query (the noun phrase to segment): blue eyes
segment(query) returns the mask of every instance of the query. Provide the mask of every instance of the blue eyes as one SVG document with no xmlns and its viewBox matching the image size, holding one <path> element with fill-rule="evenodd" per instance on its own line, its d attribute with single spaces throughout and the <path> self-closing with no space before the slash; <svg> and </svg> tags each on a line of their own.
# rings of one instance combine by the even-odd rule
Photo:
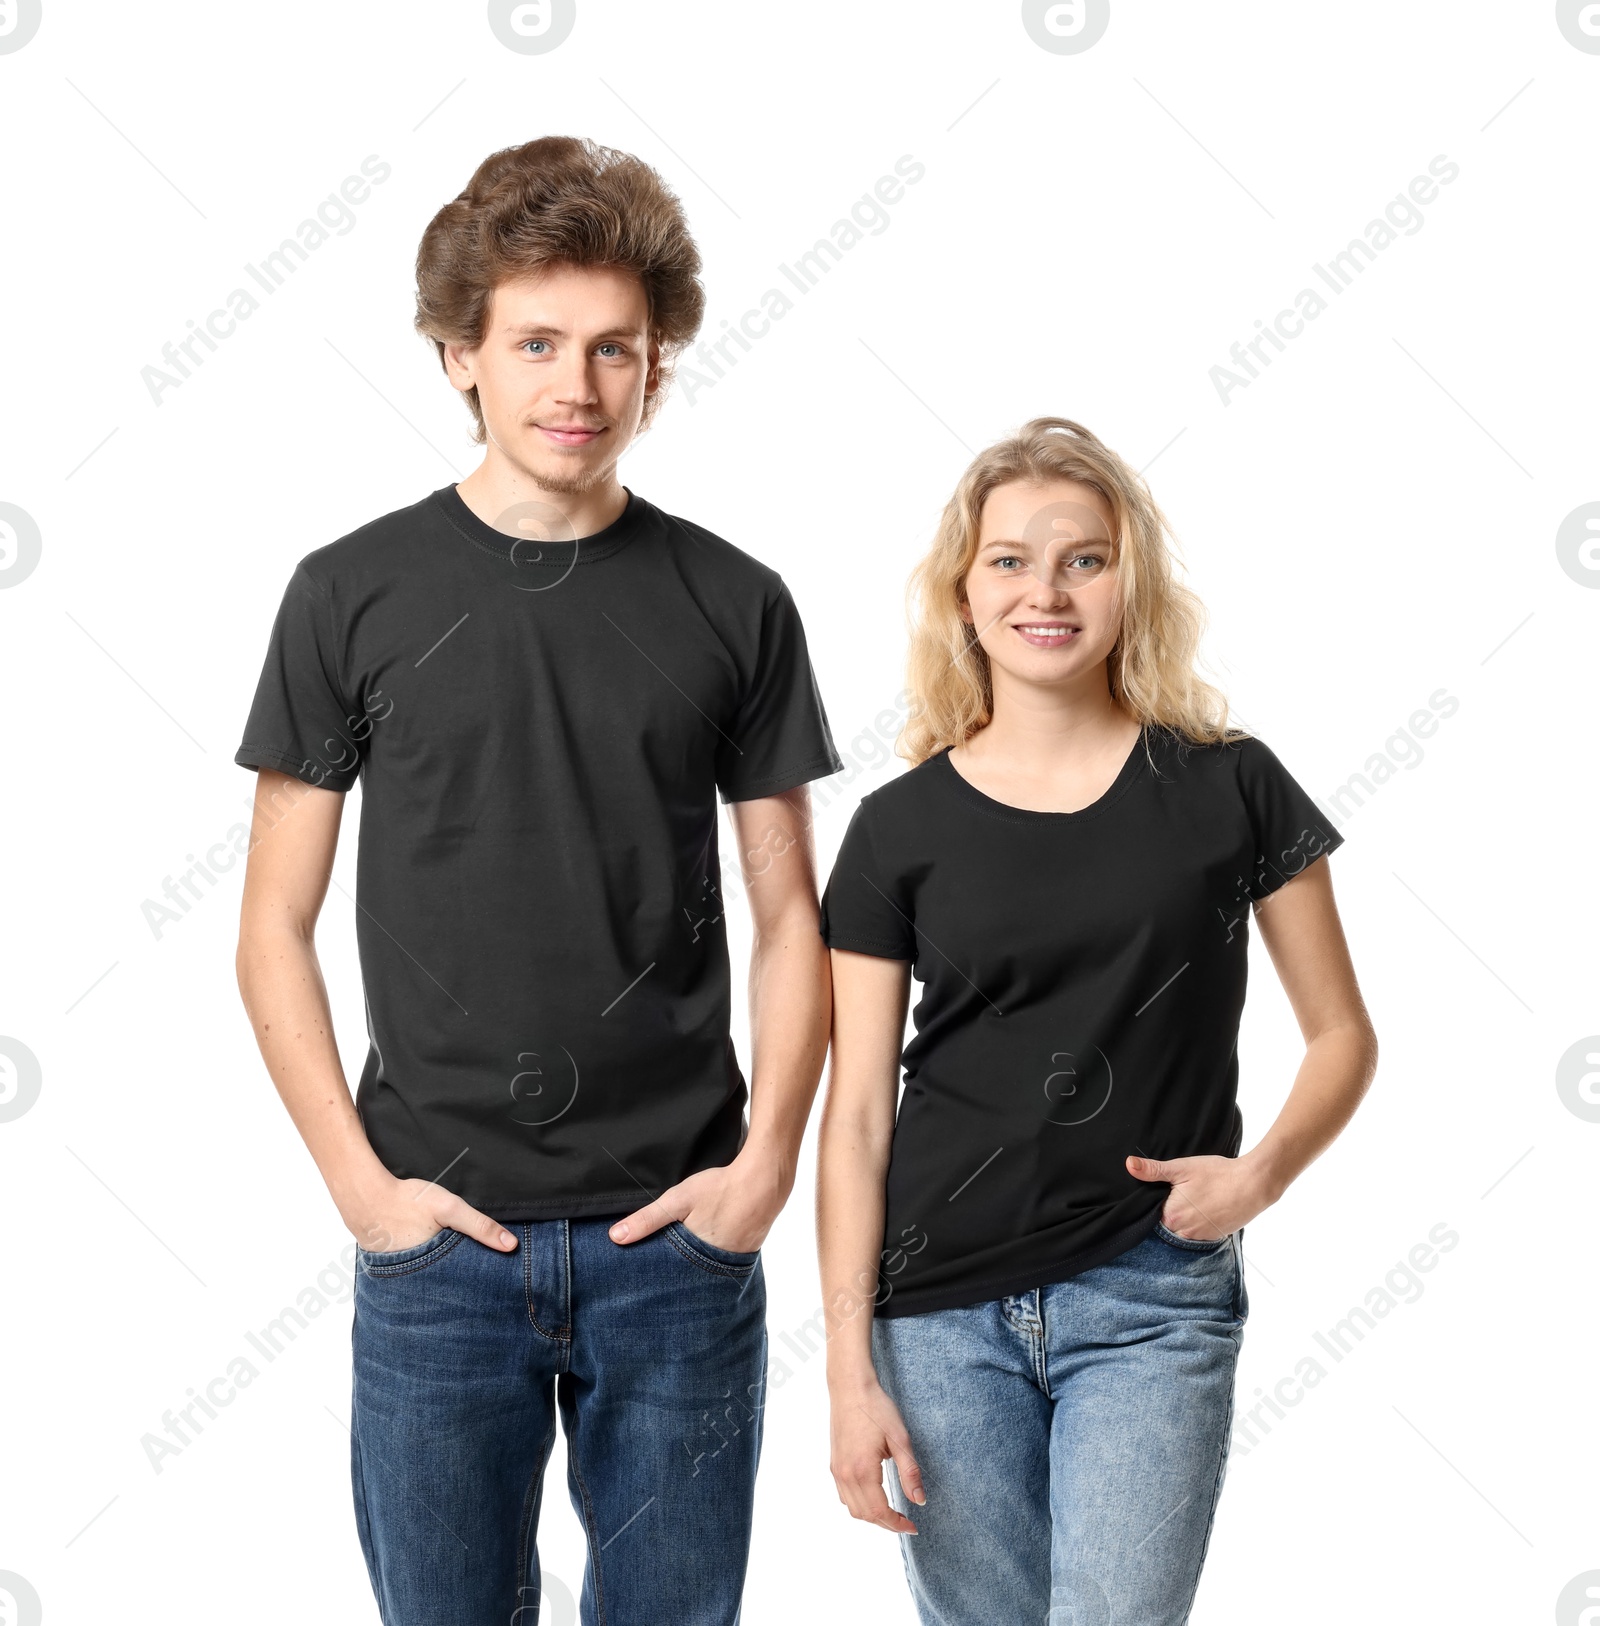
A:
<svg viewBox="0 0 1600 1626">
<path fill-rule="evenodd" d="M 543 354 L 549 353 L 549 341 L 533 339 L 523 342 L 522 348 L 534 359 L 541 359 Z M 605 359 L 618 359 L 625 353 L 622 346 L 613 342 L 606 342 L 596 347 L 596 351 Z"/>
<path fill-rule="evenodd" d="M 1084 553 L 1061 560 L 1060 563 L 1076 567 L 1076 573 L 1085 574 L 1094 574 L 1106 563 L 1105 556 L 1088 553 Z M 997 557 L 992 563 L 998 568 L 1011 564 L 1019 567 L 1020 571 L 1025 572 L 1031 568 L 1026 560 L 1010 555 Z M 1019 573 L 1016 571 L 1002 569 L 1001 573 Z"/>
</svg>

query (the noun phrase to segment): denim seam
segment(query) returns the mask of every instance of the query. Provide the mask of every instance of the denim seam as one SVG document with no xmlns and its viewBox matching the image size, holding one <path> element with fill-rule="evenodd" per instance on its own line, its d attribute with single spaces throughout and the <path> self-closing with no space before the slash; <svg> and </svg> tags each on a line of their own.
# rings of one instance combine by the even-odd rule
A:
<svg viewBox="0 0 1600 1626">
<path fill-rule="evenodd" d="M 709 1273 L 736 1280 L 746 1280 L 753 1274 L 757 1261 L 753 1260 L 748 1266 L 735 1266 L 712 1258 L 693 1248 L 668 1227 L 662 1233 L 671 1246 L 682 1256 Z"/>
<path fill-rule="evenodd" d="M 593 1577 L 596 1609 L 596 1626 L 606 1626 L 606 1614 L 600 1558 L 601 1552 L 591 1496 L 581 1468 L 577 1438 L 581 1422 L 575 1397 L 572 1403 L 571 1425 L 567 1437 L 568 1456 L 573 1475 L 578 1484 L 583 1505 L 583 1515 L 591 1572 Z"/>
<path fill-rule="evenodd" d="M 535 1511 L 539 1504 L 539 1488 L 546 1470 L 556 1430 L 555 1409 L 552 1405 L 550 1424 L 528 1485 L 518 1547 L 516 1595 L 520 1600 L 528 1572 L 530 1550 L 536 1550 Z M 542 1605 L 543 1581 L 541 1569 L 540 1592 Z M 520 1604 L 513 1617 L 524 1607 Z"/>
<path fill-rule="evenodd" d="M 371 1258 L 381 1258 L 381 1255 L 357 1255 L 362 1271 L 370 1277 L 384 1278 L 404 1275 L 428 1267 L 456 1247 L 466 1237 L 464 1232 L 450 1230 L 434 1248 L 414 1259 L 391 1265 L 372 1265 L 366 1261 Z"/>
<path fill-rule="evenodd" d="M 1214 1526 L 1217 1506 L 1226 1470 L 1235 1404 L 1235 1383 L 1230 1381 L 1227 1407 L 1223 1425 L 1217 1471 L 1215 1478 L 1208 1521 L 1189 1588 L 1185 1618 L 1196 1597 Z"/>
<path fill-rule="evenodd" d="M 372 1552 L 376 1561 L 376 1549 L 373 1542 L 366 1488 L 366 1474 L 358 1426 L 357 1406 L 353 1403 L 351 1432 L 355 1450 L 357 1479 L 357 1508 L 358 1530 L 365 1551 Z M 389 1617 L 382 1591 L 375 1589 L 381 1626 L 388 1626 Z M 374 1568 L 378 1570 L 381 1581 L 381 1569 L 374 1561 Z"/>
<path fill-rule="evenodd" d="M 1154 1233 L 1158 1239 L 1167 1242 L 1171 1246 L 1178 1247 L 1186 1251 L 1198 1253 L 1219 1253 L 1223 1245 L 1231 1239 L 1232 1233 L 1227 1237 L 1219 1239 L 1186 1238 L 1177 1235 L 1158 1221 Z"/>
<path fill-rule="evenodd" d="M 522 1222 L 523 1235 L 521 1247 L 524 1279 L 525 1303 L 530 1324 L 543 1337 L 557 1343 L 570 1343 L 571 1332 L 569 1315 L 564 1325 L 554 1330 L 548 1329 L 542 1325 L 535 1310 L 531 1253 L 531 1226 L 533 1222 Z"/>
</svg>

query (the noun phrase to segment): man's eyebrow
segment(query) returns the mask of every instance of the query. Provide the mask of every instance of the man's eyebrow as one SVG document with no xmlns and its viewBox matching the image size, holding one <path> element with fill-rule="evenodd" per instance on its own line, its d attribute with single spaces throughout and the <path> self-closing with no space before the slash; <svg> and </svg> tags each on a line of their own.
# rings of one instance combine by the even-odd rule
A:
<svg viewBox="0 0 1600 1626">
<path fill-rule="evenodd" d="M 507 326 L 503 331 L 509 336 L 565 338 L 569 336 L 566 330 L 546 323 L 534 322 Z M 615 338 L 638 339 L 641 330 L 624 325 L 619 325 L 603 331 L 593 336 L 592 342 L 602 342 Z"/>
</svg>

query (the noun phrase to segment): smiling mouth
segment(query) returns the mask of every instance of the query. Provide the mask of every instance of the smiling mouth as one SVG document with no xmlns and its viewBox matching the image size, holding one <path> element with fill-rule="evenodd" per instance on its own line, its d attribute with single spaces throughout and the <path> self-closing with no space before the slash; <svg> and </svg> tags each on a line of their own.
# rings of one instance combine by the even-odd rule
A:
<svg viewBox="0 0 1600 1626">
<path fill-rule="evenodd" d="M 1064 623 L 1026 623 L 1012 625 L 1022 638 L 1035 647 L 1060 647 L 1066 645 L 1082 632 L 1080 627 Z"/>
</svg>

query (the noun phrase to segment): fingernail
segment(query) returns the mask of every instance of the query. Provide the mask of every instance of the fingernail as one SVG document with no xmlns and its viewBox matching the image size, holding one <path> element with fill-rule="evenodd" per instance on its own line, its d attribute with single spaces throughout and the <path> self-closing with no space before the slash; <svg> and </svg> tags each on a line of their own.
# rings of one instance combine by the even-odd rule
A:
<svg viewBox="0 0 1600 1626">
<path fill-rule="evenodd" d="M 628 1233 L 628 1227 L 620 1224 L 613 1227 L 609 1233 L 612 1239 L 619 1242 L 626 1240 Z"/>
<path fill-rule="evenodd" d="M 515 1242 L 515 1238 L 508 1231 L 502 1230 L 499 1234 L 500 1244 L 505 1247 L 510 1247 Z"/>
</svg>

